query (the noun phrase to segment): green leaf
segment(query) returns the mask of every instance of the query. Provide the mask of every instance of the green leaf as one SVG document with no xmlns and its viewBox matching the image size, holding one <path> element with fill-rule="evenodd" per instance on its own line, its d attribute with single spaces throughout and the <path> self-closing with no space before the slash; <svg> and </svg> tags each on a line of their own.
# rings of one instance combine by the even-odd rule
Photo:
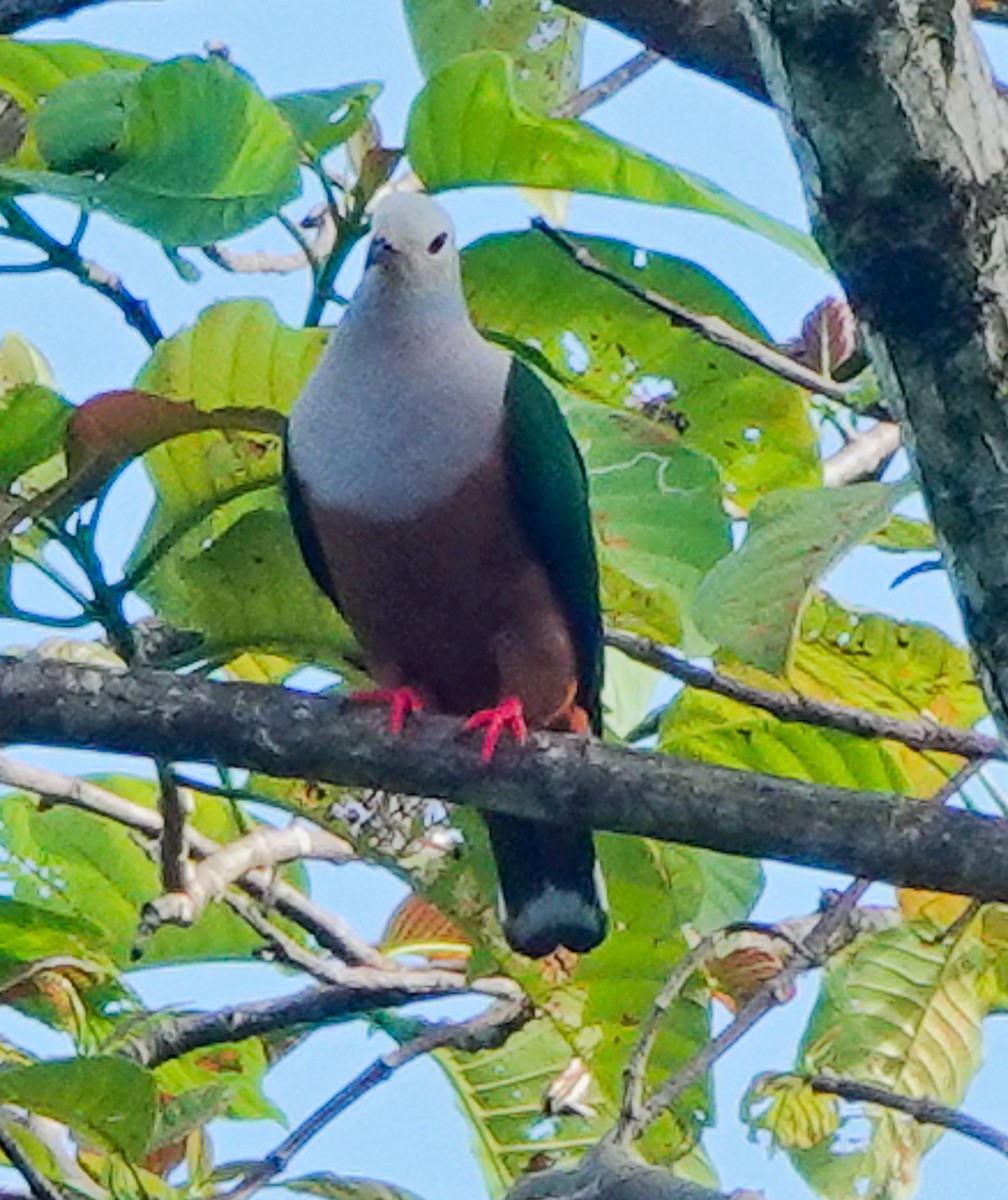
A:
<svg viewBox="0 0 1008 1200">
<path fill-rule="evenodd" d="M 769 239 L 822 268 L 825 262 L 811 237 L 750 207 L 704 178 L 676 168 L 624 144 L 579 121 L 539 117 L 521 105 L 515 94 L 514 65 L 504 54 L 488 51 L 459 57 L 433 77 L 414 102 L 409 119 L 406 142 L 410 162 L 429 190 L 438 191 L 461 186 L 508 184 L 584 192 L 697 211 L 722 218 Z"/>
<path fill-rule="evenodd" d="M 171 246 L 200 245 L 241 232 L 272 215 L 299 191 L 297 140 L 275 107 L 260 94 L 248 77 L 219 58 L 184 57 L 151 66 L 132 75 L 95 75 L 73 81 L 64 100 L 57 91 L 38 123 L 40 143 L 56 156 L 47 164 L 59 170 L 0 169 L 0 182 L 16 190 L 41 192 L 72 201 L 87 209 L 102 209 Z M 72 166 L 89 168 L 76 174 L 63 173 Z"/>
<path fill-rule="evenodd" d="M 822 700 L 851 704 L 871 712 L 903 719 L 925 718 L 962 728 L 970 727 L 986 713 L 982 696 L 974 677 L 969 653 L 930 626 L 896 621 L 883 615 L 851 612 L 823 595 L 814 595 L 806 610 L 786 681 L 735 662 L 720 662 L 719 668 L 733 678 L 764 688 L 795 687 L 799 692 Z M 824 728 L 782 721 L 768 713 L 704 691 L 686 688 L 671 702 L 661 722 L 660 747 L 667 752 L 724 766 L 781 775 L 811 782 L 924 797 L 932 795 L 960 762 L 952 756 L 921 753 L 895 742 L 863 738 Z"/>
<path fill-rule="evenodd" d="M 372 104 L 381 91 L 381 84 L 369 81 L 345 85 L 334 89 L 306 91 L 278 96 L 273 101 L 299 142 L 308 149 L 313 158 L 318 158 L 345 142 L 359 130 L 369 115 Z"/>
<path fill-rule="evenodd" d="M 472 316 L 482 330 L 545 369 L 575 395 L 619 408 L 640 407 L 662 422 L 683 446 L 707 454 L 718 463 L 733 503 L 747 509 L 757 495 L 781 486 L 813 486 L 821 481 L 816 437 L 804 391 L 671 323 L 664 316 L 577 265 L 537 232 L 490 235 L 467 247 L 463 255 L 463 279 Z M 576 241 L 612 270 L 697 312 L 718 317 L 752 337 L 768 342 L 767 334 L 741 300 L 709 273 L 690 262 L 614 240 L 576 235 Z M 664 399 L 646 403 L 656 393 Z"/>
<path fill-rule="evenodd" d="M 830 964 L 799 1053 L 799 1070 L 814 1073 L 828 1071 L 917 1098 L 926 1097 L 956 1109 L 981 1062 L 981 1022 L 988 1008 L 980 981 L 989 962 L 973 921 L 954 939 L 935 939 L 933 928 L 906 926 L 862 937 L 853 948 Z M 845 1200 L 854 1193 L 865 1200 L 913 1193 L 920 1157 L 942 1136 L 939 1127 L 917 1123 L 890 1110 L 869 1106 L 864 1111 L 871 1128 L 867 1142 L 855 1147 L 825 1139 L 809 1149 L 791 1148 L 791 1156 L 802 1175 L 828 1200 Z"/>
<path fill-rule="evenodd" d="M 42 101 L 68 80 L 111 70 L 138 69 L 149 61 L 143 57 L 79 42 L 63 41 L 47 41 L 29 42 L 3 36 L 0 40 L 0 90 L 10 94 L 28 113 L 36 110 Z"/>
<path fill-rule="evenodd" d="M 88 934 L 87 955 L 102 954 L 123 968 L 135 965 L 130 958 L 141 907 L 162 892 L 158 869 L 128 830 L 85 812 L 59 807 L 41 811 L 33 800 L 14 794 L 0 798 L 0 842 L 11 859 L 7 870 L 13 875 L 13 895 L 17 901 L 54 914 L 54 929 L 70 921 L 75 928 L 98 929 L 100 936 Z M 261 941 L 246 924 L 222 905 L 211 905 L 192 929 L 163 927 L 145 944 L 142 965 L 246 958 Z M 194 795 L 195 807 L 192 819 L 196 828 L 220 841 L 231 840 L 242 833 L 228 804 L 222 799 Z M 120 777 L 95 781 L 144 807 L 156 807 L 156 788 L 152 783 L 134 778 Z"/>
<path fill-rule="evenodd" d="M 892 515 L 882 528 L 870 537 L 869 542 L 880 549 L 890 551 L 923 551 L 938 549 L 933 526 L 927 521 L 915 520 L 898 515 Z"/>
<path fill-rule="evenodd" d="M 293 662 L 315 661 L 348 672 L 348 660 L 356 656 L 356 643 L 333 604 L 308 578 L 280 491 L 275 488 L 251 496 L 255 505 L 232 521 L 230 512 L 243 502 L 222 506 L 177 544 L 138 590 L 154 606 L 161 617 L 203 634 L 207 640 L 200 653 L 225 660 L 250 650 L 279 655 Z"/>
<path fill-rule="evenodd" d="M 599 1095 L 596 1087 L 589 1091 L 587 1100 L 598 1113 L 592 1116 L 543 1117 L 543 1092 L 571 1061 L 571 1044 L 548 1015 L 543 1015 L 513 1034 L 502 1049 L 469 1054 L 451 1050 L 438 1050 L 434 1056 L 454 1088 L 459 1105 L 471 1124 L 474 1150 L 492 1195 L 501 1195 L 526 1168 L 531 1156 L 541 1152 L 565 1161 L 590 1147 L 605 1131 L 617 1113 L 610 1100 Z"/>
<path fill-rule="evenodd" d="M 21 386 L 35 384 L 50 388 L 54 382 L 49 364 L 39 350 L 18 334 L 12 332 L 5 335 L 0 342 L 0 394 Z"/>
<path fill-rule="evenodd" d="M 67 1124 L 72 1129 L 96 1138 L 134 1160 L 143 1154 L 152 1136 L 156 1117 L 156 1096 L 153 1075 L 123 1058 L 96 1057 L 42 1063 L 0 1070 L 0 1100 Z"/>
<path fill-rule="evenodd" d="M 136 386 L 164 397 L 188 402 L 205 411 L 228 407 L 266 408 L 287 415 L 329 335 L 319 329 L 292 329 L 282 324 L 268 302 L 244 300 L 220 303 L 203 311 L 194 326 L 160 343 L 137 378 Z M 154 449 L 144 459 L 159 500 L 133 561 L 143 557 L 160 537 L 196 511 L 231 498 L 237 488 L 273 483 L 280 475 L 280 452 L 278 438 L 236 430 L 193 434 Z"/>
<path fill-rule="evenodd" d="M 520 103 L 536 113 L 544 114 L 576 92 L 580 81 L 585 19 L 557 5 L 543 5 L 541 0 L 496 0 L 491 4 L 480 4 L 467 0 L 404 0 L 405 15 L 416 55 L 425 77 L 430 78 L 457 57 L 479 50 L 498 50 L 509 55 L 515 66 L 515 93 Z"/>
<path fill-rule="evenodd" d="M 47 166 L 58 172 L 71 173 L 83 170 L 104 171 L 114 169 L 122 163 L 116 152 L 126 132 L 126 103 L 128 94 L 141 72 L 123 69 L 105 71 L 69 81 L 55 91 L 32 122 L 39 154 Z"/>
<path fill-rule="evenodd" d="M 807 590 L 841 555 L 886 523 L 892 506 L 906 494 L 907 486 L 865 483 L 837 489 L 786 489 L 763 498 L 752 511 L 747 537 L 740 550 L 723 560 L 707 575 L 694 598 L 693 615 L 703 635 L 744 661 L 771 672 L 782 670 Z"/>
<path fill-rule="evenodd" d="M 7 977 L 16 972 L 19 965 L 27 963 L 32 964 L 55 955 L 85 957 L 94 953 L 101 954 L 104 934 L 99 926 L 82 916 L 65 915 L 44 907 L 23 902 L 4 896 L 0 901 L 0 987 L 4 986 Z"/>
<path fill-rule="evenodd" d="M 141 68 L 148 60 L 138 56 L 76 42 L 27 42 L 5 37 L 0 39 L 0 92 L 9 94 L 26 114 L 35 113 L 49 96 L 69 80 L 115 71 L 127 71 Z M 43 164 L 37 148 L 31 123 L 29 123 L 26 137 L 10 162 L 12 166 L 20 168 L 40 168 Z"/>
<path fill-rule="evenodd" d="M 0 393 L 0 490 L 7 490 L 22 474 L 62 452 L 64 432 L 74 408 L 53 390 L 38 384 L 26 384 Z M 3 343 L 0 343 L 0 370 L 2 370 Z"/>
<path fill-rule="evenodd" d="M 238 1042 L 200 1048 L 164 1063 L 153 1070 L 159 1091 L 174 1096 L 202 1096 L 208 1104 L 215 1103 L 213 1096 L 222 1094 L 221 1106 L 229 1118 L 239 1120 L 272 1120 L 284 1123 L 284 1114 L 264 1095 L 263 1086 L 270 1063 L 262 1039 L 249 1038 Z"/>
<path fill-rule="evenodd" d="M 277 1186 L 298 1193 L 313 1195 L 326 1200 L 419 1200 L 414 1193 L 371 1179 L 337 1176 L 326 1171 L 314 1174 L 287 1179 Z"/>
<path fill-rule="evenodd" d="M 682 625 L 692 597 L 702 578 L 730 549 L 729 522 L 722 505 L 720 481 L 715 466 L 706 457 L 678 445 L 674 434 L 666 427 L 633 414 L 570 398 L 560 401 L 571 428 L 582 449 L 590 480 L 593 515 L 599 538 L 605 609 L 616 623 L 671 642 L 685 642 L 692 650 L 701 648 L 691 624 Z"/>
<path fill-rule="evenodd" d="M 345 668 L 354 643 L 332 604 L 317 590 L 301 560 L 277 485 L 280 472 L 280 447 L 276 437 L 230 430 L 191 434 L 156 447 L 144 459 L 157 501 L 129 565 L 130 573 L 146 562 L 150 567 L 136 590 L 155 605 L 161 616 L 206 635 L 209 653 L 274 650 L 299 661 L 312 659 Z M 201 411 L 226 407 L 263 407 L 287 414 L 327 338 L 320 330 L 293 330 L 281 324 L 269 304 L 242 300 L 216 306 L 203 313 L 196 326 L 159 345 L 139 377 L 138 386 L 165 396 L 190 400 Z"/>
</svg>

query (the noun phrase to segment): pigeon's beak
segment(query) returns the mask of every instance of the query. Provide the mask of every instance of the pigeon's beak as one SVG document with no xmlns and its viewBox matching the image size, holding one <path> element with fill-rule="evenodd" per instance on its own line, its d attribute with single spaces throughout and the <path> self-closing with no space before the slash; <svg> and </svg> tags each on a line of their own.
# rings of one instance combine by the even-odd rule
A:
<svg viewBox="0 0 1008 1200">
<path fill-rule="evenodd" d="M 366 261 L 366 270 L 376 264 L 381 265 L 388 264 L 396 253 L 395 247 L 386 239 L 376 234 L 372 238 L 369 248 Z"/>
</svg>

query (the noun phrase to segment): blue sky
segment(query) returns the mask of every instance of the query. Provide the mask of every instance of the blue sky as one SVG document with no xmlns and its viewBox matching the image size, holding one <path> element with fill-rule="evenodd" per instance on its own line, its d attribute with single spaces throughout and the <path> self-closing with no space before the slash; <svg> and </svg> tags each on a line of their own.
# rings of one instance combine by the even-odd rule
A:
<svg viewBox="0 0 1008 1200">
<path fill-rule="evenodd" d="M 376 110 L 390 142 L 401 136 L 408 106 L 421 83 L 397 0 L 305 0 L 279 5 L 270 0 L 143 0 L 105 5 L 32 30 L 32 37 L 79 39 L 162 57 L 201 50 L 207 41 L 221 41 L 268 94 L 369 78 L 386 84 Z M 595 124 L 679 166 L 701 173 L 774 216 L 805 225 L 801 185 L 776 117 L 768 108 L 691 73 L 664 64 L 590 115 Z M 434 1063 L 418 1062 L 357 1104 L 301 1154 L 295 1168 L 377 1176 L 410 1187 L 426 1200 L 477 1200 L 485 1194 L 464 1123 Z M 714 272 L 742 296 L 777 339 L 793 336 L 807 310 L 835 288 L 828 276 L 767 243 L 713 219 L 621 202 L 575 197 L 569 215 L 570 227 L 630 239 L 644 246 L 689 257 Z M 146 358 L 147 348 L 111 305 L 65 276 L 0 277 L 0 334 L 16 329 L 46 353 L 61 389 L 74 400 L 129 382 Z M 732 1114 L 753 1074 L 789 1065 L 794 1037 L 814 996 L 814 980 L 806 980 L 794 1002 L 774 1014 L 717 1068 L 716 1081 L 721 1124 L 706 1140 L 725 1187 L 763 1188 L 773 1200 L 798 1200 L 810 1194 L 781 1155 L 769 1159 L 764 1145 L 751 1143 Z M 84 250 L 148 299 L 166 333 L 188 324 L 203 306 L 232 295 L 266 294 L 289 321 L 300 321 L 308 297 L 305 278 L 232 277 L 208 266 L 200 284 L 182 283 L 153 242 L 96 218 Z M 318 1033 L 273 1072 L 268 1089 L 295 1122 L 378 1054 L 384 1042 L 358 1025 Z M 945 580 L 931 573 L 890 592 L 894 560 L 864 549 L 848 557 L 831 575 L 828 585 L 845 601 L 932 622 L 961 639 L 960 623 Z M 150 1003 L 213 1005 L 294 990 L 302 981 L 262 966 L 221 966 L 197 972 L 169 969 L 140 973 L 137 982 Z M 403 887 L 379 870 L 357 866 L 312 870 L 317 894 L 370 936 L 376 936 Z M 975 1145 L 948 1135 L 926 1161 L 921 1198 L 936 1200 L 969 1188 L 993 1193 L 1004 1178 L 1003 1162 Z M 464 242 L 491 231 L 524 226 L 532 213 L 520 197 L 506 189 L 476 189 L 445 197 Z M 814 908 L 827 876 L 797 869 L 773 866 L 758 916 L 770 920 Z M 1008 1065 L 1008 1044 L 1001 1021 L 988 1023 L 988 1063 L 975 1082 L 964 1108 L 1003 1125 L 1001 1074 Z M 102 549 L 111 564 L 122 560 L 144 519 L 147 492 L 135 469 L 120 482 L 123 515 L 106 531 Z M 274 1124 L 229 1127 L 218 1134 L 218 1157 L 247 1157 L 267 1151 L 283 1134 Z M 588 37 L 585 79 L 594 78 L 636 52 L 634 43 L 600 27 Z M 93 769 L 108 762 L 100 756 L 24 751 L 68 770 Z M 70 232 L 74 214 L 54 204 L 34 203 L 33 208 L 55 232 Z M 37 1028 L 4 1010 L 0 1033 L 41 1039 Z M 1008 75 L 1008 33 L 987 39 Z M 273 235 L 258 231 L 241 239 L 247 247 L 275 244 Z M 0 643 L 24 639 L 24 631 L 0 621 Z M 22 594 L 42 598 L 42 588 L 24 577 Z M 58 1037 L 41 1038 L 57 1051 Z"/>
</svg>

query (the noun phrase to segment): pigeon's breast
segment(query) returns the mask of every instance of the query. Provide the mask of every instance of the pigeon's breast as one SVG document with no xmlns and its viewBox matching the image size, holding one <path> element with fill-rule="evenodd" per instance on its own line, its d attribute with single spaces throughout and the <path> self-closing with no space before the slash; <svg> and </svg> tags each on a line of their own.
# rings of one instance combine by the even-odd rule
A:
<svg viewBox="0 0 1008 1200">
<path fill-rule="evenodd" d="M 492 451 L 501 426 L 509 357 L 474 334 L 462 347 L 431 340 L 415 355 L 409 345 L 391 343 L 381 355 L 355 353 L 352 345 L 323 358 L 294 409 L 289 430 L 288 452 L 293 469 L 316 504 L 376 521 L 401 521 L 415 518 L 449 499 Z"/>
</svg>

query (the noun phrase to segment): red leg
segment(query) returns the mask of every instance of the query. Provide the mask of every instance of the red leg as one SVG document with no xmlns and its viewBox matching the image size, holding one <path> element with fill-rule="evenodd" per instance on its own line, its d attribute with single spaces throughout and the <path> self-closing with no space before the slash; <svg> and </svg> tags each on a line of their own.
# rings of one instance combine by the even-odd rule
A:
<svg viewBox="0 0 1008 1200">
<path fill-rule="evenodd" d="M 481 756 L 486 763 L 492 759 L 502 733 L 507 729 L 520 745 L 527 741 L 528 731 L 522 703 L 518 697 L 512 696 L 501 701 L 496 707 L 477 711 L 467 721 L 464 727 L 466 731 L 482 728 L 486 729 Z"/>
<path fill-rule="evenodd" d="M 408 716 L 423 711 L 425 706 L 422 697 L 415 689 L 408 687 L 396 687 L 398 688 L 357 691 L 350 694 L 349 698 L 352 702 L 389 704 L 390 708 L 390 731 L 397 734 L 402 732 Z"/>
</svg>

